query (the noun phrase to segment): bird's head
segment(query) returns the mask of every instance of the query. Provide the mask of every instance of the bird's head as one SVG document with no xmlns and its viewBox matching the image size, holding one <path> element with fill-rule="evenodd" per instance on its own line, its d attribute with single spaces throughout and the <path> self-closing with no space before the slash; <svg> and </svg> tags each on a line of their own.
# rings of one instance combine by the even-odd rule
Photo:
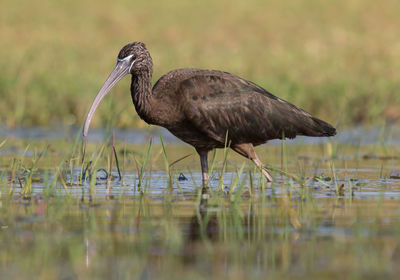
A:
<svg viewBox="0 0 400 280">
<path fill-rule="evenodd" d="M 120 63 L 125 66 L 127 70 L 127 74 L 138 75 L 142 72 L 152 71 L 152 60 L 150 55 L 144 43 L 140 42 L 135 42 L 125 45 L 120 51 L 117 58 L 117 65 Z"/>
<path fill-rule="evenodd" d="M 118 55 L 116 65 L 114 69 L 105 82 L 95 98 L 92 104 L 86 119 L 83 129 L 82 133 L 84 137 L 86 136 L 88 131 L 90 122 L 93 116 L 95 111 L 102 100 L 107 94 L 122 78 L 128 74 L 131 74 L 135 76 L 139 76 L 143 73 L 147 73 L 152 72 L 152 60 L 150 55 L 143 42 L 134 42 L 124 46 L 120 51 Z"/>
</svg>

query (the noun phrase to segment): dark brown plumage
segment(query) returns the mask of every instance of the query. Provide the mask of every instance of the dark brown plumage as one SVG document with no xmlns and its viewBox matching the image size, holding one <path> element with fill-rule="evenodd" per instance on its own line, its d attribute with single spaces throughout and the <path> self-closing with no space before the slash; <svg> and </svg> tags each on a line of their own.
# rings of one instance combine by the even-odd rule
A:
<svg viewBox="0 0 400 280">
<path fill-rule="evenodd" d="M 144 44 L 140 42 L 134 42 L 123 47 L 118 56 L 117 65 L 99 92 L 89 111 L 84 127 L 83 136 L 87 134 L 90 121 L 99 103 L 115 84 L 126 74 L 132 74 L 131 93 L 134 105 L 139 116 L 148 123 L 163 126 L 180 139 L 195 147 L 200 156 L 203 175 L 203 186 L 208 180 L 207 154 L 211 149 L 224 147 L 227 135 L 231 148 L 240 154 L 252 160 L 261 168 L 267 180 L 272 181 L 271 177 L 258 158 L 254 151 L 254 146 L 262 144 L 271 139 L 293 138 L 298 135 L 313 136 L 332 136 L 336 134 L 336 129 L 329 124 L 312 116 L 300 108 L 273 95 L 256 84 L 226 72 L 211 70 L 191 69 L 187 68 L 174 70 L 161 77 L 152 88 L 151 84 L 153 68 L 152 59 Z"/>
</svg>

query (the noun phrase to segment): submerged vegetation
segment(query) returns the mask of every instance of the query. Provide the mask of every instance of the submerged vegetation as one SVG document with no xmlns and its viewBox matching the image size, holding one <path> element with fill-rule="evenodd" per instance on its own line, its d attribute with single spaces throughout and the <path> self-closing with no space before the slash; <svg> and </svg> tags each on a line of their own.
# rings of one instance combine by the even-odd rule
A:
<svg viewBox="0 0 400 280">
<path fill-rule="evenodd" d="M 304 1 L 265 1 L 253 0 L 242 3 L 223 1 L 182 2 L 173 0 L 159 2 L 118 0 L 112 3 L 95 1 L 15 1 L 5 0 L 2 4 L 5 8 L 0 11 L 0 34 L 2 41 L 0 48 L 0 89 L 2 100 L 0 107 L 0 122 L 10 127 L 21 126 L 47 126 L 62 123 L 66 125 L 80 125 L 91 101 L 112 68 L 118 51 L 125 44 L 132 41 L 146 42 L 155 62 L 154 80 L 171 69 L 186 67 L 193 67 L 225 70 L 241 76 L 257 83 L 273 93 L 336 125 L 380 123 L 384 120 L 398 120 L 400 108 L 398 73 L 400 68 L 400 40 L 398 34 L 400 2 L 395 0 L 386 0 L 378 2 L 372 0 Z M 128 78 L 114 92 L 113 97 L 107 99 L 94 120 L 94 125 L 115 124 L 120 127 L 137 127 L 145 125 L 138 118 L 129 102 Z"/>
</svg>

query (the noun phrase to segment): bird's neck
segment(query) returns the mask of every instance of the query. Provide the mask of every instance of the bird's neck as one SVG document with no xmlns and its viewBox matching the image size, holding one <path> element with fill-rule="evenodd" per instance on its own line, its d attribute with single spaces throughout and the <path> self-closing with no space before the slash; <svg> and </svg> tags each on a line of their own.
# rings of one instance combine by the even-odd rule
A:
<svg viewBox="0 0 400 280">
<path fill-rule="evenodd" d="M 131 88 L 131 94 L 134 105 L 137 112 L 140 117 L 147 122 L 151 124 L 151 105 L 152 89 L 151 85 L 152 79 L 152 75 L 151 71 L 145 71 L 135 75 L 132 75 Z"/>
</svg>

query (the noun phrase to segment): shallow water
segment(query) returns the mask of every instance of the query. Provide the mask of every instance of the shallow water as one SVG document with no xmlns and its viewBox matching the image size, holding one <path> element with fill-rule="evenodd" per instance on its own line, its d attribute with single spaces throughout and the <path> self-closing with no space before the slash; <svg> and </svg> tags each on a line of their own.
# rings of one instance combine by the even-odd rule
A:
<svg viewBox="0 0 400 280">
<path fill-rule="evenodd" d="M 115 132 L 116 143 L 122 175 L 120 180 L 114 159 L 112 173 L 108 174 L 110 155 L 106 150 L 96 165 L 96 180 L 81 179 L 82 167 L 98 155 L 105 132 L 96 132 L 89 137 L 87 157 L 82 165 L 76 152 L 71 152 L 70 146 L 78 130 L 52 136 L 42 131 L 1 131 L 2 135 L 7 135 L 8 141 L 0 150 L 1 168 L 0 187 L 0 278 L 30 279 L 32 275 L 40 275 L 40 279 L 113 278 L 216 279 L 227 278 L 237 279 L 270 278 L 329 279 L 337 277 L 351 279 L 378 278 L 396 278 L 400 270 L 397 264 L 400 260 L 400 159 L 398 129 L 383 130 L 377 129 L 341 132 L 336 139 L 300 139 L 288 143 L 286 148 L 277 142 L 257 148 L 261 159 L 280 171 L 272 171 L 275 181 L 267 184 L 257 169 L 250 162 L 229 152 L 225 173 L 223 173 L 223 150 L 219 151 L 210 182 L 211 188 L 207 197 L 201 194 L 201 176 L 198 157 L 191 148 L 180 144 L 165 131 L 161 131 L 170 164 L 188 154 L 194 154 L 170 167 L 170 176 L 166 171 L 157 132 Z M 153 145 L 143 176 L 138 176 L 149 138 L 153 138 Z M 46 149 L 45 155 L 38 162 L 39 154 Z"/>
<path fill-rule="evenodd" d="M 339 130 L 338 134 L 335 138 L 336 142 L 344 144 L 359 145 L 383 144 L 388 145 L 395 145 L 400 143 L 400 127 L 396 126 L 389 126 L 387 127 L 377 126 L 371 127 L 358 127 Z M 72 140 L 81 132 L 81 128 L 72 126 L 70 127 L 54 127 L 50 128 L 26 127 L 15 129 L 8 129 L 4 126 L 0 128 L 0 137 L 16 139 L 47 140 L 68 139 Z M 159 145 L 159 133 L 162 137 L 164 142 L 172 144 L 181 143 L 181 141 L 164 128 L 154 126 L 150 126 L 151 130 L 129 130 L 113 129 L 116 139 L 122 142 L 140 144 L 146 144 L 150 138 L 154 138 L 155 143 Z M 90 129 L 87 138 L 88 142 L 102 142 L 109 138 L 109 132 L 101 129 Z M 298 136 L 297 138 L 285 140 L 288 145 L 301 143 L 312 144 L 322 143 L 328 141 L 327 138 L 315 138 Z M 280 145 L 280 140 L 273 140 L 267 143 L 270 145 Z"/>
<path fill-rule="evenodd" d="M 301 137 L 291 140 L 286 140 L 285 144 L 291 146 L 301 146 L 323 145 L 328 142 L 333 142 L 337 145 L 344 145 L 349 146 L 356 152 L 352 154 L 336 154 L 336 161 L 339 165 L 335 170 L 339 179 L 326 181 L 312 179 L 312 177 L 331 173 L 330 168 L 321 168 L 313 169 L 310 177 L 302 178 L 301 182 L 294 180 L 289 180 L 283 175 L 277 173 L 275 182 L 266 187 L 265 195 L 278 194 L 286 191 L 288 183 L 295 189 L 305 187 L 313 189 L 313 197 L 330 197 L 343 183 L 345 187 L 344 197 L 349 195 L 360 198 L 377 198 L 382 196 L 386 198 L 399 199 L 399 177 L 400 155 L 399 150 L 396 146 L 400 143 L 400 127 L 387 127 L 354 128 L 339 132 L 335 138 L 323 138 Z M 80 132 L 80 128 L 72 127 L 59 127 L 51 129 L 33 128 L 24 128 L 13 130 L 0 127 L 0 137 L 13 140 L 23 140 L 26 144 L 31 141 L 51 143 L 57 140 L 68 139 L 72 142 Z M 114 130 L 115 141 L 119 141 L 120 146 L 129 144 L 145 145 L 151 140 L 154 145 L 160 145 L 160 135 L 166 145 L 178 145 L 178 149 L 188 150 L 188 146 L 164 129 L 157 128 L 153 130 Z M 180 196 L 184 193 L 188 195 L 197 195 L 197 190 L 201 183 L 201 175 L 195 154 L 190 165 L 184 165 L 185 169 L 175 171 L 173 178 L 174 191 L 170 194 Z M 112 176 L 110 194 L 134 196 L 141 192 L 137 189 L 138 181 L 137 170 L 131 169 L 125 171 L 122 185 L 118 178 L 117 171 L 114 167 Z M 142 180 L 147 183 L 146 192 L 153 195 L 162 195 L 168 188 L 168 176 L 163 170 L 157 169 L 146 173 Z M 223 177 L 223 185 L 218 181 L 221 177 L 217 170 L 211 177 L 211 186 L 214 191 L 218 191 L 218 184 L 223 191 L 228 192 L 237 175 L 237 170 L 227 172 Z M 74 169 L 72 179 L 70 169 L 66 178 L 72 186 L 69 187 L 71 194 L 83 194 L 88 185 L 88 180 L 79 182 L 80 169 Z M 11 145 L 5 149 L 0 149 L 0 156 L 15 156 L 34 157 L 34 150 Z M 104 143 L 110 137 L 108 132 L 94 129 L 90 131 L 87 139 L 88 143 Z M 104 198 L 107 188 L 106 181 L 100 178 L 106 176 L 107 171 L 101 171 L 96 182 L 96 196 Z M 37 183 L 33 183 L 32 193 L 39 194 L 46 188 L 43 184 L 44 169 L 37 172 Z M 313 155 L 301 155 L 297 157 L 297 162 L 314 162 L 320 160 L 313 150 Z M 239 181 L 245 185 L 249 185 L 248 171 L 251 165 L 245 161 L 247 170 L 241 177 Z M 263 147 L 277 146 L 281 144 L 281 140 L 273 140 Z M 255 171 L 252 180 L 259 184 L 262 176 Z M 59 181 L 57 187 L 61 194 L 65 191 Z M 51 177 L 56 174 L 51 168 L 46 175 Z M 187 180 L 178 180 L 179 174 L 184 175 Z M 296 163 L 289 163 L 291 167 L 295 168 Z M 365 147 L 379 147 L 372 150 Z M 18 187 L 14 193 L 18 196 Z M 238 168 L 238 160 L 234 165 Z"/>
<path fill-rule="evenodd" d="M 394 179 L 377 177 L 376 170 L 370 169 L 336 169 L 337 180 L 330 178 L 305 178 L 300 182 L 287 178 L 282 175 L 276 175 L 274 183 L 265 183 L 264 195 L 268 197 L 286 195 L 289 190 L 293 193 L 292 199 L 299 199 L 306 188 L 314 198 L 324 198 L 337 196 L 337 189 L 343 185 L 344 189 L 339 196 L 344 197 L 352 196 L 353 199 L 400 199 L 400 180 L 396 175 Z M 155 170 L 142 178 L 144 186 L 140 189 L 138 185 L 139 179 L 135 170 L 127 170 L 122 183 L 119 179 L 117 170 L 114 168 L 108 189 L 106 178 L 110 175 L 105 171 L 99 169 L 93 194 L 98 198 L 105 199 L 109 196 L 116 198 L 121 196 L 128 197 L 138 197 L 145 191 L 150 198 L 158 198 L 162 199 L 165 194 L 174 199 L 183 198 L 190 200 L 195 200 L 201 184 L 201 172 L 193 172 L 187 174 L 181 173 L 173 175 L 173 185 L 172 190 L 168 183 L 169 179 L 168 174 L 163 171 Z M 89 180 L 79 180 L 81 169 L 74 169 L 74 178 L 70 181 L 70 176 L 65 176 L 69 183 L 68 190 L 70 195 L 80 198 L 88 196 Z M 233 183 L 237 176 L 237 172 L 225 172 L 222 187 L 217 173 L 211 177 L 210 184 L 212 192 L 218 192 L 220 186 L 226 195 L 230 194 Z M 38 195 L 45 191 L 46 187 L 43 183 L 43 175 L 38 172 L 32 187 L 32 193 Z M 248 174 L 243 174 L 238 181 L 245 186 L 243 192 L 249 191 L 250 185 Z M 264 178 L 261 174 L 255 173 L 252 178 L 254 185 L 258 185 Z M 65 195 L 65 190 L 60 182 L 56 187 L 56 194 Z M 318 169 L 319 174 L 328 173 L 329 170 Z M 18 187 L 14 192 L 16 196 L 20 195 Z M 53 177 L 55 175 L 51 172 L 45 176 Z M 186 180 L 178 180 L 182 174 Z M 254 191 L 259 191 L 257 187 Z"/>
</svg>

